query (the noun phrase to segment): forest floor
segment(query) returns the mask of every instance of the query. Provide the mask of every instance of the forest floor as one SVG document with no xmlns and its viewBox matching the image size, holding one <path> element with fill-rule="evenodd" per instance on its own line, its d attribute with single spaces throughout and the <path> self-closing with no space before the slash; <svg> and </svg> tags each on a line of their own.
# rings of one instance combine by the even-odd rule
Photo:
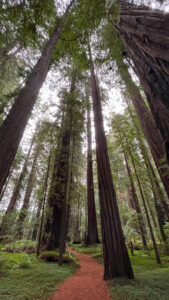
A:
<svg viewBox="0 0 169 300">
<path fill-rule="evenodd" d="M 119 279 L 117 278 L 113 280 L 108 283 L 110 290 L 110 296 L 112 300 L 169 300 L 169 256 L 161 255 L 162 265 L 160 266 L 156 263 L 154 251 L 150 251 L 149 253 L 146 253 L 142 250 L 134 250 L 134 256 L 131 256 L 130 251 L 129 252 L 130 258 L 135 276 L 135 280 L 129 280 L 124 278 Z M 84 247 L 79 245 L 73 245 L 73 249 L 79 252 L 88 254 L 98 261 L 103 266 L 102 245 L 96 245 L 88 247 Z M 105 300 L 104 296 L 101 300 Z"/>
<path fill-rule="evenodd" d="M 81 267 L 74 275 L 63 282 L 60 287 L 53 296 L 47 300 L 68 300 L 66 299 L 73 300 L 82 300 L 86 299 L 91 300 L 111 300 L 109 293 L 109 289 L 107 283 L 103 279 L 103 266 L 93 259 L 88 255 L 79 253 L 72 251 L 73 254 L 77 256 Z"/>
<path fill-rule="evenodd" d="M 56 263 L 52 262 L 48 263 L 41 261 L 36 258 L 35 254 L 15 253 L 0 252 L 0 300 L 46 300 L 49 296 L 53 294 L 62 282 L 68 277 L 72 276 L 79 267 L 80 266 L 72 262 L 73 263 L 66 263 L 60 266 Z M 6 262 L 3 265 L 3 271 L 2 268 L 2 262 Z"/>
</svg>

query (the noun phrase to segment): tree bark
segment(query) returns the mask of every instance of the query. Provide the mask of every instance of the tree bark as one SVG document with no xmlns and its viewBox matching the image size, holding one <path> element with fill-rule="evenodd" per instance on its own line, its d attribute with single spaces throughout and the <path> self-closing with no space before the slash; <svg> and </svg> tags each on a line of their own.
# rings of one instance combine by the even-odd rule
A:
<svg viewBox="0 0 169 300">
<path fill-rule="evenodd" d="M 95 129 L 96 145 L 96 151 L 97 163 L 98 177 L 99 193 L 100 205 L 101 223 L 103 246 L 104 268 L 104 279 L 107 280 L 111 279 L 115 277 L 125 277 L 132 278 L 134 277 L 126 246 L 125 241 L 122 230 L 117 201 L 112 179 L 112 175 L 110 165 L 108 154 L 106 139 L 104 129 L 102 112 L 101 101 L 100 93 L 95 74 L 94 69 L 91 52 L 89 47 L 90 60 L 91 64 L 91 84 L 93 104 L 94 116 Z"/>
<path fill-rule="evenodd" d="M 140 133 L 139 129 L 135 121 L 134 122 L 134 117 L 131 110 L 127 100 L 126 98 L 126 104 L 127 102 L 129 112 L 131 117 L 133 121 L 133 123 L 136 129 L 137 134 L 137 138 L 140 146 L 141 152 L 143 156 L 147 169 L 150 182 L 152 189 L 155 207 L 157 215 L 159 226 L 160 231 L 162 239 L 165 242 L 167 238 L 166 236 L 163 228 L 164 216 L 161 205 L 162 204 L 164 203 L 164 211 L 165 209 L 165 204 L 167 205 L 166 201 L 165 203 L 164 195 L 161 189 L 156 175 L 154 170 L 145 145 Z M 167 209 L 166 211 L 166 216 L 167 214 Z"/>
<path fill-rule="evenodd" d="M 40 149 L 38 146 L 36 150 L 35 148 L 35 152 L 33 161 L 27 184 L 27 185 L 24 198 L 23 204 L 18 217 L 17 224 L 16 234 L 16 238 L 21 239 L 23 235 L 23 224 L 28 212 L 28 208 L 32 192 L 34 186 L 34 182 L 36 170 L 36 166 L 39 153 Z"/>
<path fill-rule="evenodd" d="M 48 159 L 47 169 L 46 174 L 44 185 L 44 194 L 42 204 L 42 213 L 40 223 L 40 225 L 38 239 L 36 250 L 36 255 L 39 256 L 41 244 L 42 237 L 42 233 L 44 218 L 45 208 L 46 200 L 48 185 L 49 176 L 50 166 L 51 159 L 52 153 L 52 133 L 51 131 L 51 136 L 50 151 Z M 39 215 L 40 217 L 40 214 Z M 38 230 L 38 227 L 37 228 Z"/>
<path fill-rule="evenodd" d="M 134 64 L 134 69 L 139 78 L 145 93 L 153 116 L 157 127 L 161 134 L 163 141 L 163 145 L 166 152 L 167 159 L 169 163 L 169 106 L 168 102 L 169 94 L 169 41 L 168 25 L 169 21 L 169 14 L 158 10 L 154 10 L 149 7 L 143 6 L 137 6 L 133 4 L 130 4 L 122 0 L 118 0 L 117 3 L 121 5 L 120 19 L 120 23 L 114 26 L 122 38 L 126 49 Z"/>
<path fill-rule="evenodd" d="M 8 219 L 10 214 L 14 211 L 16 204 L 20 192 L 21 186 L 22 188 L 22 183 L 25 177 L 27 169 L 29 157 L 31 152 L 34 140 L 35 134 L 32 140 L 31 144 L 26 157 L 22 170 L 14 188 L 11 198 L 4 216 L 2 222 L 0 232 L 1 230 L 1 234 L 6 234 L 8 230 L 7 225 Z"/>
<path fill-rule="evenodd" d="M 62 133 L 61 144 L 61 148 L 57 163 L 57 171 L 53 169 L 53 176 L 52 180 L 51 185 L 49 200 L 50 205 L 52 209 L 52 219 L 50 227 L 50 236 L 47 243 L 47 249 L 54 249 L 60 247 L 60 242 L 62 222 L 62 216 L 65 209 L 64 207 L 65 197 L 65 181 L 67 166 L 67 159 L 69 151 L 71 134 L 72 134 L 72 125 L 73 103 L 69 104 L 67 103 L 66 113 L 64 117 L 63 126 L 61 129 Z M 76 73 L 73 73 L 72 80 L 70 90 L 70 95 L 74 94 L 75 89 L 76 77 Z M 71 98 L 67 100 L 72 100 Z"/>
<path fill-rule="evenodd" d="M 130 155 L 133 166 L 137 180 L 143 204 L 146 215 L 148 225 L 150 232 L 150 234 L 154 248 L 156 259 L 157 263 L 160 264 L 161 264 L 161 260 L 159 254 L 156 242 L 153 231 L 149 216 L 148 211 L 146 205 L 145 197 L 144 196 L 141 184 L 137 171 L 134 160 L 133 156 L 130 150 Z M 127 140 L 126 141 L 127 143 Z"/>
<path fill-rule="evenodd" d="M 137 216 L 139 225 L 140 233 L 142 240 L 144 250 L 148 250 L 145 234 L 145 230 L 144 221 L 142 215 L 141 209 L 137 195 L 135 186 L 133 178 L 130 167 L 129 165 L 127 156 L 123 149 L 124 156 L 126 165 L 126 168 L 130 182 L 131 186 L 131 192 L 134 205 L 134 207 L 137 213 Z"/>
<path fill-rule="evenodd" d="M 51 61 L 51 57 L 56 46 L 61 32 L 68 13 L 70 9 L 73 4 L 74 0 L 72 0 L 68 6 L 65 12 L 58 25 L 55 29 L 49 40 L 46 45 L 39 60 L 35 66 L 31 74 L 27 80 L 25 86 L 21 91 L 12 108 L 10 112 L 0 128 L 0 192 L 4 184 L 8 175 L 11 165 L 16 153 L 21 139 L 34 105 L 36 101 L 37 96 L 42 85 L 45 79 L 48 72 L 49 66 Z"/>
<path fill-rule="evenodd" d="M 88 228 L 86 240 L 86 245 L 94 244 L 95 243 L 99 243 L 96 214 L 95 201 L 94 191 L 93 174 L 93 169 L 92 152 L 92 148 L 91 144 L 92 144 L 91 130 L 91 126 L 90 107 L 90 103 L 88 99 L 87 108 L 87 142 L 88 146 L 87 155 L 87 195 L 88 215 Z"/>
<path fill-rule="evenodd" d="M 120 59 L 116 61 L 120 75 L 126 86 L 129 95 L 135 110 L 138 117 L 144 134 L 146 138 L 150 148 L 150 150 L 154 160 L 162 182 L 168 197 L 169 199 L 169 174 L 166 174 L 166 169 L 165 165 L 166 165 L 165 157 L 165 153 L 163 145 L 163 141 L 161 136 L 158 130 L 153 121 L 151 112 L 148 110 L 140 93 L 138 88 L 132 79 L 132 78 L 128 70 L 128 67 L 126 63 L 124 63 L 122 57 L 120 57 Z M 166 210 L 167 208 L 167 202 L 166 204 Z M 168 208 L 168 212 L 169 214 L 169 210 Z"/>
</svg>

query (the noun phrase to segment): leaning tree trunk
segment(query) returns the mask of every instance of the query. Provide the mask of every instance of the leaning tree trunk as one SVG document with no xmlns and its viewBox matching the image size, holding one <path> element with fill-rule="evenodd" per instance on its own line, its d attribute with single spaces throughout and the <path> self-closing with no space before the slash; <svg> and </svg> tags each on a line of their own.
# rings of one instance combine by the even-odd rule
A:
<svg viewBox="0 0 169 300">
<path fill-rule="evenodd" d="M 149 7 L 141 6 L 137 6 L 133 4 L 130 4 L 122 0 L 118 0 L 117 3 L 121 5 L 120 20 L 119 24 L 114 26 L 122 38 L 126 49 L 134 64 L 134 69 L 139 78 L 145 93 L 153 116 L 157 127 L 161 134 L 163 141 L 163 145 L 166 152 L 168 163 L 169 161 L 169 101 L 168 103 L 169 95 L 169 34 L 168 30 L 169 18 L 169 14 L 159 10 L 154 10 Z"/>
<path fill-rule="evenodd" d="M 133 156 L 132 152 L 130 150 L 130 155 L 134 170 L 138 184 L 139 189 L 140 193 L 144 208 L 147 220 L 148 225 L 150 232 L 150 234 L 154 248 L 156 259 L 157 263 L 160 264 L 161 264 L 161 261 L 158 250 L 157 245 L 153 231 L 149 216 L 144 195 L 143 192 L 140 180 L 136 167 Z M 127 139 L 126 141 L 127 145 L 128 145 Z"/>
<path fill-rule="evenodd" d="M 1 228 L 0 230 L 1 234 L 6 234 L 7 232 L 5 231 L 9 229 L 8 228 L 7 223 L 11 213 L 14 211 L 17 202 L 18 196 L 19 196 L 23 181 L 25 177 L 27 169 L 29 157 L 30 155 L 34 140 L 34 138 L 33 138 L 29 149 L 27 155 L 21 172 L 15 186 L 6 211 L 2 221 Z"/>
<path fill-rule="evenodd" d="M 96 214 L 95 201 L 94 192 L 93 173 L 93 168 L 92 153 L 92 149 L 91 145 L 92 141 L 91 132 L 91 126 L 90 107 L 90 103 L 88 99 L 87 108 L 87 142 L 88 146 L 87 159 L 87 195 L 88 215 L 88 229 L 86 239 L 86 245 L 94 244 L 95 243 L 99 243 Z"/>
<path fill-rule="evenodd" d="M 127 173 L 130 181 L 131 188 L 131 192 L 132 198 L 134 205 L 134 207 L 137 213 L 138 224 L 139 224 L 140 233 L 142 240 L 144 250 L 148 250 L 145 234 L 145 230 L 144 221 L 142 215 L 141 209 L 137 195 L 135 186 L 133 178 L 130 167 L 129 165 L 127 156 L 123 149 L 124 156 L 125 160 Z"/>
<path fill-rule="evenodd" d="M 134 125 L 136 129 L 137 134 L 137 138 L 140 146 L 141 152 L 145 162 L 146 168 L 147 166 L 148 175 L 152 188 L 153 195 L 155 206 L 156 211 L 159 225 L 161 236 L 164 242 L 167 240 L 165 239 L 167 239 L 163 228 L 164 214 L 162 210 L 161 204 L 165 203 L 167 206 L 167 204 L 165 201 L 163 193 L 158 182 L 158 180 L 153 168 L 152 164 L 147 151 L 146 147 L 142 138 L 138 127 L 135 121 L 134 122 L 134 117 L 131 110 L 127 100 L 126 98 L 126 102 L 128 106 L 128 109 Z M 167 209 L 165 212 L 167 217 Z M 165 204 L 164 206 L 163 205 L 165 211 Z"/>
<path fill-rule="evenodd" d="M 23 224 L 28 212 L 28 208 L 32 192 L 34 185 L 35 176 L 36 170 L 36 166 L 39 153 L 40 149 L 39 146 L 35 151 L 35 153 L 31 169 L 29 176 L 27 185 L 24 198 L 23 204 L 18 217 L 16 228 L 16 238 L 21 239 L 23 235 Z"/>
<path fill-rule="evenodd" d="M 90 49 L 89 49 L 91 65 L 91 84 L 93 104 L 95 129 L 96 147 L 97 168 L 98 172 L 99 198 L 100 200 L 100 207 L 101 223 L 103 246 L 104 268 L 104 279 L 107 280 L 111 279 L 114 277 L 125 277 L 132 278 L 134 277 L 126 246 L 125 241 L 122 230 L 117 201 L 112 179 L 112 175 L 110 165 L 108 154 L 106 139 L 104 129 L 102 112 L 101 101 L 100 93 L 95 74 L 94 70 L 94 66 L 92 61 L 92 57 Z"/>
<path fill-rule="evenodd" d="M 124 61 L 123 63 L 123 58 L 119 56 L 119 59 L 116 61 L 119 73 L 125 84 L 129 95 L 138 117 L 143 131 L 148 143 L 153 157 L 160 176 L 163 185 L 169 199 L 169 175 L 167 176 L 166 172 L 166 168 L 165 166 L 166 162 L 164 161 L 165 157 L 165 153 L 163 145 L 163 141 L 161 136 L 158 130 L 153 121 L 151 112 L 148 110 L 140 93 L 138 88 L 132 79 L 132 78 L 128 70 L 128 66 Z"/>
<path fill-rule="evenodd" d="M 27 80 L 25 86 L 21 91 L 12 108 L 10 112 L 0 128 L 0 192 L 4 184 L 8 175 L 11 165 L 16 153 L 21 139 L 29 118 L 37 97 L 39 91 L 47 75 L 51 59 L 52 54 L 56 46 L 61 32 L 68 13 L 74 1 L 72 0 L 69 6 L 68 5 L 64 15 L 61 18 L 60 22 L 57 26 L 46 45 L 44 49 L 40 58 L 34 68 L 31 74 Z"/>
</svg>

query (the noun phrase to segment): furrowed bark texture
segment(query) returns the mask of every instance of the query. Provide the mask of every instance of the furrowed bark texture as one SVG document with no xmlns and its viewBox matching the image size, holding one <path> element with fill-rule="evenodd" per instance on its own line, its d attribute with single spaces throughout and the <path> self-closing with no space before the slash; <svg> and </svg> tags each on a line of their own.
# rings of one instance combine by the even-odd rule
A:
<svg viewBox="0 0 169 300">
<path fill-rule="evenodd" d="M 54 31 L 46 45 L 39 60 L 35 66 L 31 74 L 26 82 L 25 87 L 21 91 L 12 108 L 10 112 L 0 128 L 0 192 L 4 184 L 8 175 L 11 165 L 16 153 L 21 139 L 34 105 L 36 101 L 37 96 L 42 85 L 47 75 L 52 55 L 58 41 L 59 36 L 61 32 L 68 13 L 74 1 L 72 0 L 70 4 L 67 8 L 65 13 L 61 19 L 60 23 Z"/>
<path fill-rule="evenodd" d="M 123 40 L 126 49 L 134 64 L 134 69 L 139 78 L 144 90 L 152 113 L 157 127 L 160 131 L 163 141 L 163 145 L 166 152 L 168 163 L 169 161 L 169 84 L 169 34 L 168 30 L 169 18 L 169 14 L 158 10 L 153 10 L 150 8 L 143 6 L 138 6 L 119 0 L 116 2 L 121 5 L 120 20 L 119 24 L 115 26 Z"/>
<path fill-rule="evenodd" d="M 65 117 L 65 125 L 63 121 L 63 128 L 60 130 L 63 130 L 61 141 L 61 148 L 57 164 L 57 172 L 53 169 L 53 176 L 52 180 L 51 187 L 49 202 L 52 208 L 52 221 L 50 227 L 50 236 L 47 245 L 47 249 L 54 249 L 60 247 L 60 242 L 62 222 L 62 218 L 64 210 L 65 192 L 65 180 L 67 172 L 67 161 L 69 153 L 70 142 L 71 136 L 72 117 L 73 103 L 69 109 L 67 106 L 67 111 Z M 71 95 L 75 90 L 76 75 L 74 74 L 72 78 L 71 86 L 70 91 Z"/>
<path fill-rule="evenodd" d="M 98 175 L 99 194 L 100 204 L 101 223 L 102 233 L 103 246 L 104 268 L 104 279 L 107 280 L 111 279 L 114 277 L 125 277 L 132 278 L 134 277 L 125 242 L 122 230 L 116 196 L 113 184 L 111 171 L 104 128 L 103 121 L 101 102 L 100 92 L 98 87 L 93 65 L 92 60 L 91 52 L 89 51 L 90 55 L 91 65 L 91 84 L 93 104 L 94 116 L 95 127 L 96 147 L 96 152 Z"/>
<path fill-rule="evenodd" d="M 153 120 L 151 112 L 148 110 L 140 93 L 138 88 L 132 79 L 132 78 L 128 70 L 128 68 L 127 64 L 123 62 L 123 59 L 120 59 L 120 61 L 116 61 L 120 75 L 123 80 L 125 84 L 131 100 L 134 107 L 137 115 L 139 119 L 143 132 L 146 138 L 150 148 L 151 153 L 155 162 L 157 168 L 163 185 L 169 199 L 169 174 L 166 174 L 166 169 L 164 165 L 166 164 L 165 159 L 165 151 L 163 145 L 163 141 L 161 135 L 158 130 Z M 166 205 L 166 209 L 167 207 L 169 205 Z"/>
<path fill-rule="evenodd" d="M 90 103 L 88 103 L 87 108 L 87 142 L 88 146 L 87 161 L 87 195 L 88 215 L 88 230 L 86 239 L 86 243 L 87 245 L 97 243 L 99 243 L 98 233 L 97 226 L 96 212 L 95 203 L 94 189 L 93 178 L 93 170 L 92 153 L 92 149 L 91 145 L 92 141 L 91 132 L 91 126 L 90 107 Z"/>
</svg>

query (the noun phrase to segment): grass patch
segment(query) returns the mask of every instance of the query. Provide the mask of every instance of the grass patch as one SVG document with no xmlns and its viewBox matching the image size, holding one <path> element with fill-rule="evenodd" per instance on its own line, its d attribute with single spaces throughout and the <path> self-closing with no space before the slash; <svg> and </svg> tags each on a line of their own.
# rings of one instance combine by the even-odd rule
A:
<svg viewBox="0 0 169 300">
<path fill-rule="evenodd" d="M 4 253 L 0 252 L 0 257 L 5 257 L 5 272 L 1 274 L 0 279 L 0 287 L 1 285 L 0 294 L 0 300 L 44 300 L 48 298 L 58 287 L 60 283 L 70 276 L 77 270 L 78 266 L 75 262 L 71 262 L 60 267 L 57 263 L 49 262 L 51 263 L 46 263 L 36 259 L 35 254 L 29 255 L 22 253 Z M 25 261 L 26 257 L 22 255 L 28 256 L 30 263 L 28 267 L 24 267 L 18 262 Z"/>
<path fill-rule="evenodd" d="M 96 254 L 102 252 L 102 244 L 95 244 L 90 246 L 84 247 L 84 245 L 78 245 L 75 244 L 71 245 L 71 248 L 76 251 L 80 253 L 89 254 L 89 255 L 94 254 Z"/>
<path fill-rule="evenodd" d="M 143 253 L 143 251 L 135 251 L 135 257 L 130 257 L 134 272 L 135 276 L 134 280 L 121 279 L 117 279 L 113 280 L 110 284 L 110 291 L 112 299 L 123 300 L 169 300 L 169 264 L 166 260 L 167 256 L 161 257 L 163 262 L 162 266 L 157 266 L 153 252 L 150 256 Z"/>
</svg>

